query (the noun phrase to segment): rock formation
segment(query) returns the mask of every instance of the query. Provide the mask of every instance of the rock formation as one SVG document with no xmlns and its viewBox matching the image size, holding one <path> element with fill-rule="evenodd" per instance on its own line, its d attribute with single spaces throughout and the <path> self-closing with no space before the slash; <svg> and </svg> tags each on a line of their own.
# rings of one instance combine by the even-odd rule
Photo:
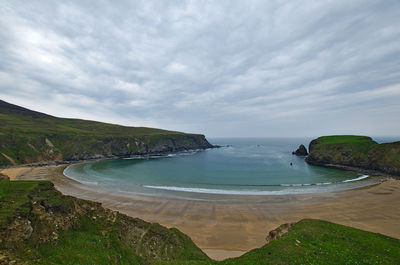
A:
<svg viewBox="0 0 400 265">
<path fill-rule="evenodd" d="M 308 154 L 306 147 L 302 144 L 301 144 L 297 150 L 291 153 L 294 155 L 301 156 L 307 156 Z"/>
</svg>

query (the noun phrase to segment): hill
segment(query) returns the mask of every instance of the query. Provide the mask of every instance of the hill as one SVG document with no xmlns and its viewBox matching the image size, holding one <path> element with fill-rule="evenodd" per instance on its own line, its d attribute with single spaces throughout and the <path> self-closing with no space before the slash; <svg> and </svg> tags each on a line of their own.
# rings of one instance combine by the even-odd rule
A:
<svg viewBox="0 0 400 265">
<path fill-rule="evenodd" d="M 194 264 L 394 264 L 400 260 L 400 240 L 377 234 L 319 220 L 303 220 L 297 223 L 283 225 L 269 234 L 265 246 L 252 250 L 240 257 L 218 262 L 211 260 L 195 245 L 189 237 L 174 228 L 168 229 L 156 223 L 150 223 L 103 208 L 100 204 L 63 195 L 54 189 L 53 185 L 46 181 L 14 181 L 0 180 L 0 264 L 45 264 Z"/>
<path fill-rule="evenodd" d="M 189 134 L 173 131 L 142 127 L 130 127 L 85 120 L 60 118 L 23 108 L 0 100 L 0 166 L 42 162 L 47 161 L 76 160 L 120 156 L 154 154 L 192 149 L 203 149 L 213 147 L 201 134 Z"/>
<path fill-rule="evenodd" d="M 354 167 L 369 170 L 373 170 L 393 175 L 400 175 L 400 142 L 379 144 L 366 136 L 344 135 L 335 135 L 333 136 L 325 136 L 312 140 L 309 145 L 309 154 L 306 160 L 309 163 L 317 165 L 330 166 L 343 166 Z"/>
</svg>

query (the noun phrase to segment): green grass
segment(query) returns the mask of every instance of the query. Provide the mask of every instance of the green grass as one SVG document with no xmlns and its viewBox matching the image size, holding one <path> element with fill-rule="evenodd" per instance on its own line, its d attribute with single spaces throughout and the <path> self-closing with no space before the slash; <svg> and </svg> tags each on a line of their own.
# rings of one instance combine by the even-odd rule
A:
<svg viewBox="0 0 400 265">
<path fill-rule="evenodd" d="M 318 141 L 322 144 L 332 144 L 351 143 L 358 143 L 362 144 L 367 143 L 369 144 L 370 143 L 376 142 L 371 139 L 371 138 L 367 136 L 347 135 L 333 135 L 331 136 L 323 136 L 318 138 Z"/>
<path fill-rule="evenodd" d="M 32 132 L 44 134 L 51 137 L 53 133 L 70 135 L 68 134 L 91 135 L 93 134 L 101 136 L 145 136 L 152 135 L 175 134 L 184 134 L 180 132 L 144 127 L 129 127 L 113 124 L 77 119 L 59 118 L 25 109 L 5 102 L 0 100 L 0 126 L 3 136 L 8 131 L 12 131 L 22 133 L 32 133 Z"/>
<path fill-rule="evenodd" d="M 370 138 L 366 136 L 344 135 L 336 135 L 334 136 L 325 136 L 317 138 L 318 144 L 317 148 L 321 148 L 327 145 L 327 148 L 336 148 L 342 150 L 348 151 L 347 149 L 351 150 L 354 154 L 359 153 L 367 153 L 372 148 L 378 144 Z"/>
<path fill-rule="evenodd" d="M 400 240 L 381 235 L 360 230 L 324 221 L 318 220 L 306 220 L 301 221 L 293 226 L 288 234 L 258 249 L 253 250 L 238 258 L 230 259 L 223 262 L 220 264 L 318 264 L 397 264 L 400 260 Z"/>
<path fill-rule="evenodd" d="M 4 228 L 16 215 L 21 215 L 25 216 L 28 215 L 31 209 L 30 200 L 27 196 L 40 182 L 38 181 L 24 181 L 12 182 L 4 180 L 0 182 L 0 229 Z"/>
<path fill-rule="evenodd" d="M 68 231 L 60 233 L 60 237 L 57 243 L 48 243 L 42 244 L 34 250 L 37 257 L 35 263 L 40 264 L 127 264 L 143 264 L 145 261 L 137 255 L 128 247 L 121 243 L 116 233 L 112 231 L 102 235 L 102 231 L 106 230 L 106 222 L 95 222 L 91 219 L 86 217 L 82 217 L 79 222 L 79 226 Z M 26 261 L 33 261 L 27 258 Z"/>
</svg>

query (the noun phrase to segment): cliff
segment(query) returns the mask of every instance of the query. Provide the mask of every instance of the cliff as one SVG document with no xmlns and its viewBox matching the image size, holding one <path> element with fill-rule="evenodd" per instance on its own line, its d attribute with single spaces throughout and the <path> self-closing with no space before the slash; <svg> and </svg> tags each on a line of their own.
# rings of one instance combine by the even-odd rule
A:
<svg viewBox="0 0 400 265">
<path fill-rule="evenodd" d="M 34 163 L 50 161 L 66 161 L 110 157 L 127 157 L 133 155 L 145 155 L 196 149 L 204 149 L 213 147 L 202 134 L 189 134 L 173 131 L 142 127 L 130 127 L 85 120 L 59 118 L 26 109 L 0 100 L 0 166 Z"/>
<path fill-rule="evenodd" d="M 306 159 L 306 162 L 317 165 L 328 166 L 339 166 L 359 168 L 367 170 L 372 170 L 392 175 L 400 176 L 400 142 L 378 144 L 369 137 L 363 136 L 340 135 L 338 136 L 325 136 L 312 140 L 309 145 L 309 154 Z"/>
</svg>

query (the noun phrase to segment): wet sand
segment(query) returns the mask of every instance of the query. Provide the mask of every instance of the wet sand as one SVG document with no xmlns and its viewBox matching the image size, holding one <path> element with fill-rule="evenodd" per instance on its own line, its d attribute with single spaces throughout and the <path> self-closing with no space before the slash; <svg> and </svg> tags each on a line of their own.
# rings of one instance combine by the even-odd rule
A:
<svg viewBox="0 0 400 265">
<path fill-rule="evenodd" d="M 394 237 L 400 238 L 399 222 L 400 218 L 400 180 L 388 179 L 377 185 L 345 191 L 330 192 L 315 194 L 290 195 L 248 196 L 232 196 L 223 201 L 199 201 L 146 196 L 117 192 L 112 192 L 83 184 L 65 177 L 62 173 L 66 166 L 57 166 L 12 168 L 0 170 L 0 173 L 7 175 L 13 180 L 32 179 L 44 179 L 52 181 L 62 193 L 84 199 L 100 202 L 106 207 L 126 214 L 133 217 L 138 217 L 151 222 L 157 222 L 168 227 L 175 227 L 190 236 L 195 243 L 212 258 L 219 260 L 231 257 L 239 256 L 245 252 L 263 245 L 268 232 L 285 223 L 298 221 L 305 218 L 321 219 L 353 227 Z"/>
</svg>

